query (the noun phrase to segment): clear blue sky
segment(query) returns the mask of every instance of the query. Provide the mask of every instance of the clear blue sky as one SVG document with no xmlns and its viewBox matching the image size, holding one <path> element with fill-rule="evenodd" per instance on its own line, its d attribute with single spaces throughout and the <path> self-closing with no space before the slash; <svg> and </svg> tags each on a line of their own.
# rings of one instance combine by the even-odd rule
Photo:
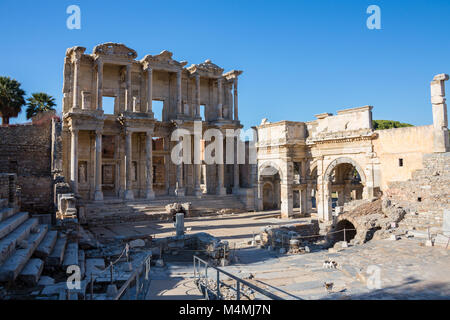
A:
<svg viewBox="0 0 450 320">
<path fill-rule="evenodd" d="M 1 0 L 0 5 L 0 75 L 10 76 L 20 81 L 27 94 L 42 91 L 54 95 L 61 110 L 63 61 L 66 48 L 81 44 L 90 53 L 96 44 L 110 41 L 123 43 L 137 51 L 139 60 L 146 54 L 156 54 L 165 49 L 172 51 L 175 59 L 198 63 L 208 59 L 228 70 L 243 69 L 239 87 L 240 119 L 246 127 L 258 124 L 266 116 L 270 121 L 287 120 L 308 121 L 314 119 L 314 114 L 367 105 L 374 105 L 374 119 L 392 119 L 419 125 L 432 124 L 429 83 L 436 73 L 450 73 L 450 0 L 419 1 L 337 0 L 277 1 L 224 0 L 206 1 L 185 0 L 181 1 L 16 1 Z M 372 4 L 380 5 L 382 30 L 370 30 L 366 28 L 367 7 Z M 66 9 L 71 3 L 81 7 L 81 30 L 68 30 Z M 13 121 L 25 121 L 24 115 Z"/>
</svg>

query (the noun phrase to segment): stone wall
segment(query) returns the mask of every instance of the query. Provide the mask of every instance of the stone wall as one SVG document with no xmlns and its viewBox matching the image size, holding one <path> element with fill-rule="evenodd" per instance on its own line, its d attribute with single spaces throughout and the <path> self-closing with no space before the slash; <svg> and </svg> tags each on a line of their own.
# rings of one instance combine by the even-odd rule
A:
<svg viewBox="0 0 450 320">
<path fill-rule="evenodd" d="M 49 213 L 53 211 L 53 182 L 51 166 L 52 162 L 52 116 L 29 124 L 13 125 L 0 127 L 0 172 L 13 173 L 17 174 L 18 184 L 21 190 L 21 210 L 33 213 Z"/>
<path fill-rule="evenodd" d="M 404 228 L 424 230 L 429 228 L 439 232 L 442 227 L 444 210 L 450 210 L 450 153 L 434 153 L 424 155 L 423 160 L 423 169 L 414 171 L 410 180 L 406 181 L 389 183 L 389 188 L 386 192 L 387 197 L 409 209 L 409 213 L 405 217 L 401 224 Z"/>
</svg>

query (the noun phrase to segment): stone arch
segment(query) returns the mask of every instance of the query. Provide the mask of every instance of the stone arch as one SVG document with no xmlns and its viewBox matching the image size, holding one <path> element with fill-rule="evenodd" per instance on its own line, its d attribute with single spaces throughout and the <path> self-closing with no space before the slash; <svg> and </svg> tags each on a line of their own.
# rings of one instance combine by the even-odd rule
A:
<svg viewBox="0 0 450 320">
<path fill-rule="evenodd" d="M 361 179 L 361 182 L 365 187 L 366 183 L 366 176 L 364 171 L 360 165 L 354 160 L 348 157 L 339 157 L 331 162 L 328 166 L 324 174 L 323 175 L 324 182 L 329 182 L 330 180 L 331 174 L 334 168 L 335 169 L 338 165 L 343 164 L 350 164 L 354 166 L 358 173 Z"/>
<path fill-rule="evenodd" d="M 262 176 L 265 169 L 266 170 L 272 168 L 276 170 L 278 172 L 274 172 L 274 174 L 278 173 L 281 181 L 284 181 L 284 177 L 286 177 L 285 173 L 283 171 L 277 163 L 272 161 L 265 161 L 259 166 L 258 171 L 258 177 Z"/>
</svg>

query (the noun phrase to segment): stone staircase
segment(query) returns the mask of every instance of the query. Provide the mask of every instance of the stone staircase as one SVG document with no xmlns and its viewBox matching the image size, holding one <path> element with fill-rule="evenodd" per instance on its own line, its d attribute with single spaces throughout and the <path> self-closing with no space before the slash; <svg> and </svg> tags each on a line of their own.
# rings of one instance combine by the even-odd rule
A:
<svg viewBox="0 0 450 320">
<path fill-rule="evenodd" d="M 77 241 L 70 242 L 68 238 L 62 233 L 58 231 L 49 230 L 49 226 L 44 224 L 39 224 L 38 218 L 31 217 L 27 212 L 19 212 L 16 209 L 7 207 L 0 207 L 0 284 L 6 285 L 11 288 L 18 287 L 34 287 L 38 285 L 41 275 L 46 272 L 50 273 L 57 271 L 65 272 L 67 266 L 74 264 L 79 265 L 78 257 L 79 253 Z"/>
<path fill-rule="evenodd" d="M 170 215 L 166 211 L 165 206 L 172 203 L 177 202 L 183 203 L 187 202 L 191 202 L 191 216 L 199 216 L 212 215 L 223 209 L 227 209 L 237 213 L 246 211 L 246 207 L 236 195 L 225 195 L 221 196 L 213 195 L 203 195 L 201 199 L 194 196 L 187 196 L 179 198 L 172 196 L 159 197 L 153 200 L 138 199 L 133 201 L 125 201 L 121 199 L 105 199 L 102 203 L 90 202 L 86 202 L 80 205 L 84 207 L 85 212 L 86 222 L 89 225 L 115 224 L 115 223 L 139 221 L 150 220 L 162 220 L 169 219 Z"/>
</svg>

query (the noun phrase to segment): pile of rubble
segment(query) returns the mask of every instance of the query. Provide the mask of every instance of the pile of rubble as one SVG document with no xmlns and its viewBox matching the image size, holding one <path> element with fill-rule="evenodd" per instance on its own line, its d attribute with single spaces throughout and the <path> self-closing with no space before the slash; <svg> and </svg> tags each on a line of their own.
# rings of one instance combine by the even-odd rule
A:
<svg viewBox="0 0 450 320">
<path fill-rule="evenodd" d="M 311 244 L 319 239 L 319 227 L 316 221 L 310 223 L 296 224 L 281 226 L 267 226 L 262 228 L 260 233 L 255 239 L 260 242 L 262 247 L 264 247 L 270 250 L 277 250 L 282 254 L 286 253 L 291 254 L 295 254 L 309 252 Z"/>
<path fill-rule="evenodd" d="M 352 244 L 361 244 L 373 239 L 375 240 L 389 238 L 392 236 L 402 232 L 398 227 L 399 222 L 403 219 L 407 211 L 402 207 L 396 204 L 391 203 L 389 199 L 384 198 L 384 199 L 379 198 L 367 203 L 358 206 L 349 212 L 346 212 L 338 216 L 335 226 L 338 227 L 340 222 L 346 220 L 353 224 L 357 232 L 355 237 L 349 242 Z M 333 242 L 334 235 L 329 238 Z M 331 231 L 337 231 L 335 229 Z"/>
</svg>

